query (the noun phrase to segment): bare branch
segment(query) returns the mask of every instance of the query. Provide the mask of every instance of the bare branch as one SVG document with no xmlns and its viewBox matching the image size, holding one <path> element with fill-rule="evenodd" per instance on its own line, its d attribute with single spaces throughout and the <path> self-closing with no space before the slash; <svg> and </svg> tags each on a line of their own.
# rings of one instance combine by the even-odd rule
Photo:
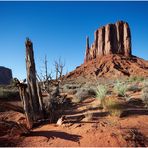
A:
<svg viewBox="0 0 148 148">
<path fill-rule="evenodd" d="M 62 76 L 63 74 L 63 69 L 65 66 L 65 62 L 62 62 L 61 59 L 60 57 L 57 62 L 56 59 L 54 63 L 56 75 L 56 80 Z"/>
</svg>

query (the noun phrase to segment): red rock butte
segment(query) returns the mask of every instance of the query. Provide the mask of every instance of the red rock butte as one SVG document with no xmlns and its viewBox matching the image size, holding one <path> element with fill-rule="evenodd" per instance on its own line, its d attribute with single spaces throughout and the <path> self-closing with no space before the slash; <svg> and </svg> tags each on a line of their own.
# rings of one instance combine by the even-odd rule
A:
<svg viewBox="0 0 148 148">
<path fill-rule="evenodd" d="M 87 36 L 86 43 L 86 49 L 85 58 L 84 62 L 86 62 L 97 57 L 112 54 L 120 54 L 128 57 L 131 56 L 131 34 L 129 26 L 127 22 L 119 21 L 114 24 L 107 24 L 107 25 L 102 27 L 95 31 L 94 37 L 95 37 L 93 44 L 89 48 L 89 39 Z"/>
<path fill-rule="evenodd" d="M 144 76 L 148 77 L 148 61 L 132 55 L 131 42 L 131 33 L 130 28 L 127 22 L 121 21 L 119 21 L 114 24 L 106 24 L 108 25 L 102 27 L 95 31 L 95 38 L 93 43 L 90 47 L 89 44 L 89 39 L 87 36 L 86 43 L 86 49 L 84 63 L 77 67 L 77 68 L 66 75 L 66 78 L 70 79 L 74 79 L 79 77 L 82 78 L 82 77 L 87 80 L 102 78 L 102 77 L 107 78 L 118 78 L 122 76 Z"/>
</svg>

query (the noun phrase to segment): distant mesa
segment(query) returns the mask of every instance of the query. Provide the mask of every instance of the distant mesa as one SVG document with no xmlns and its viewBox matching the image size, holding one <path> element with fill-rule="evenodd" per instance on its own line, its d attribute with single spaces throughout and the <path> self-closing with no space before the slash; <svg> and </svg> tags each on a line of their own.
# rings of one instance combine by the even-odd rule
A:
<svg viewBox="0 0 148 148">
<path fill-rule="evenodd" d="M 4 84 L 5 85 L 10 84 L 10 83 L 12 79 L 12 70 L 8 68 L 1 66 L 0 67 L 0 84 Z"/>
<path fill-rule="evenodd" d="M 95 37 L 94 43 L 89 47 L 89 39 L 87 36 L 86 43 L 86 51 L 85 58 L 84 62 L 86 62 L 99 56 L 102 56 L 112 54 L 120 54 L 126 56 L 131 56 L 131 34 L 129 26 L 127 22 L 119 21 L 114 24 L 107 24 L 107 25 L 102 27 L 97 30 L 96 30 L 94 35 Z"/>
<path fill-rule="evenodd" d="M 74 79 L 79 77 L 82 78 L 82 77 L 86 79 L 94 79 L 103 77 L 106 78 L 117 78 L 123 76 L 148 76 L 148 61 L 145 60 L 132 55 L 131 38 L 131 33 L 130 28 L 127 22 L 121 21 L 119 21 L 114 24 L 108 24 L 96 30 L 94 34 L 94 41 L 90 47 L 89 41 L 89 37 L 86 38 L 86 50 L 85 54 L 84 63 L 68 74 L 66 76 L 67 79 Z"/>
</svg>

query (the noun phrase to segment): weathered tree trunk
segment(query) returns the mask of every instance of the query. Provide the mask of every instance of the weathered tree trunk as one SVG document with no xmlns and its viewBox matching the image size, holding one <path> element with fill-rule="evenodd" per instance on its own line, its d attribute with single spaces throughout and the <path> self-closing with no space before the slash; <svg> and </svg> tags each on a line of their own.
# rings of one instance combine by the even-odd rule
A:
<svg viewBox="0 0 148 148">
<path fill-rule="evenodd" d="M 38 80 L 37 82 L 37 91 L 39 99 L 39 102 L 40 108 L 42 112 L 43 115 L 44 110 L 42 96 L 41 89 L 39 83 L 38 85 Z"/>
<path fill-rule="evenodd" d="M 32 113 L 33 109 L 31 105 L 30 100 L 28 96 L 27 89 L 27 83 L 26 85 L 23 81 L 22 83 L 16 78 L 14 78 L 15 86 L 17 86 L 19 90 L 20 98 L 21 98 L 23 107 L 27 122 L 27 126 L 30 130 L 32 128 L 33 124 L 33 115 Z"/>
<path fill-rule="evenodd" d="M 31 107 L 29 99 L 26 89 L 27 88 L 26 84 L 22 84 L 20 83 L 18 87 L 19 87 L 19 91 L 20 95 L 22 101 L 25 114 L 27 120 L 27 124 L 30 130 L 32 128 L 33 124 L 33 117 L 31 111 L 32 113 L 32 105 Z"/>
<path fill-rule="evenodd" d="M 33 109 L 33 113 L 34 121 L 38 121 L 36 120 L 43 118 L 43 111 L 41 97 L 42 97 L 40 92 L 39 89 L 37 82 L 36 73 L 35 64 L 34 59 L 33 46 L 32 42 L 28 39 L 26 41 L 26 65 L 27 77 L 27 81 L 29 97 L 31 101 Z"/>
</svg>

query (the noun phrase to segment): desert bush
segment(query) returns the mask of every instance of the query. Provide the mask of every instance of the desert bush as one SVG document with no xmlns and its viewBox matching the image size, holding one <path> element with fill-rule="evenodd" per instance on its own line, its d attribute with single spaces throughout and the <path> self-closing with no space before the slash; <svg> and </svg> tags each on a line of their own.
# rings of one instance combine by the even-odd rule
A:
<svg viewBox="0 0 148 148">
<path fill-rule="evenodd" d="M 140 76 L 131 76 L 133 77 L 129 77 L 128 82 L 139 82 L 144 81 L 144 77 Z"/>
<path fill-rule="evenodd" d="M 60 96 L 52 97 L 54 96 L 46 96 L 48 97 L 44 97 L 43 100 L 44 107 L 45 111 L 45 118 L 50 118 L 50 123 L 56 123 L 60 116 L 63 115 L 64 108 L 65 109 L 66 109 L 70 107 L 71 107 L 72 104 L 71 99 L 70 99 Z"/>
<path fill-rule="evenodd" d="M 81 87 L 81 85 L 79 84 L 66 84 L 64 85 L 66 89 L 76 89 Z"/>
<path fill-rule="evenodd" d="M 103 108 L 109 112 L 111 114 L 109 115 L 116 116 L 120 116 L 122 109 L 119 103 L 116 99 L 111 97 L 112 98 L 108 98 L 104 99 L 103 104 Z"/>
<path fill-rule="evenodd" d="M 81 88 L 80 87 L 80 85 L 72 84 L 66 84 L 62 86 L 62 92 L 74 95 L 75 94 L 77 93 L 77 89 Z"/>
<path fill-rule="evenodd" d="M 140 89 L 138 85 L 131 85 L 133 86 L 129 86 L 127 90 L 129 91 L 138 92 L 136 91 L 141 91 L 141 87 Z"/>
<path fill-rule="evenodd" d="M 146 82 L 145 82 L 142 92 L 142 99 L 146 107 L 148 107 L 148 83 Z"/>
<path fill-rule="evenodd" d="M 121 96 L 125 96 L 125 94 L 127 90 L 127 85 L 119 81 L 118 81 L 114 84 L 114 88 L 118 95 Z"/>
<path fill-rule="evenodd" d="M 105 85 L 98 85 L 96 91 L 96 98 L 103 100 L 107 94 L 108 89 L 107 88 Z"/>
<path fill-rule="evenodd" d="M 0 87 L 0 98 L 3 99 L 9 99 L 17 97 L 18 99 L 19 95 L 19 92 L 15 90 L 11 89 L 13 90 L 10 90 L 6 88 Z"/>
<path fill-rule="evenodd" d="M 88 96 L 89 98 L 89 95 L 88 90 L 82 88 L 78 90 L 76 94 L 76 98 L 80 101 L 77 102 L 80 102 L 87 98 Z"/>
<path fill-rule="evenodd" d="M 77 93 L 75 95 L 75 99 L 73 99 L 77 102 L 80 102 L 89 97 L 94 97 L 95 95 L 95 90 L 92 88 L 79 88 L 81 89 L 77 89 Z"/>
<path fill-rule="evenodd" d="M 75 89 L 69 89 L 65 90 L 62 92 L 67 93 L 71 95 L 75 95 L 77 92 L 77 90 Z"/>
<path fill-rule="evenodd" d="M 104 108 L 104 104 L 105 98 L 107 94 L 108 90 L 107 86 L 103 85 L 98 85 L 96 91 L 96 98 L 100 100 L 99 107 Z"/>
</svg>

